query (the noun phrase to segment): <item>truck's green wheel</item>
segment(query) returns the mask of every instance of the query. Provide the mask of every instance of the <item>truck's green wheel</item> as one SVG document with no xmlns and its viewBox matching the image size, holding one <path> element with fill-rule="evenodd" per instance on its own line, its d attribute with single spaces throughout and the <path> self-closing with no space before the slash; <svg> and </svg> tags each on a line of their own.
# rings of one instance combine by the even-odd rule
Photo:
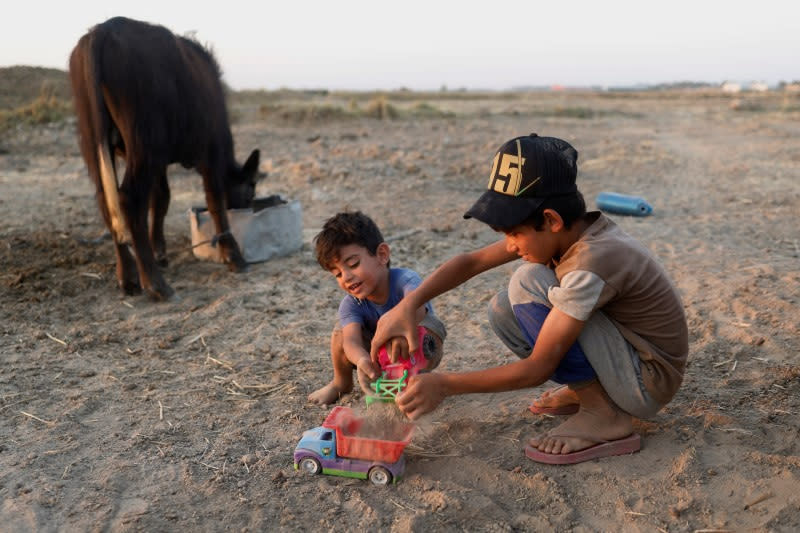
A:
<svg viewBox="0 0 800 533">
<path fill-rule="evenodd" d="M 312 457 L 305 457 L 299 462 L 300 469 L 304 472 L 308 474 L 319 474 L 322 470 L 320 462 L 316 459 Z"/>
<path fill-rule="evenodd" d="M 371 482 L 376 485 L 385 485 L 389 484 L 392 480 L 392 474 L 388 470 L 384 468 L 379 466 L 375 466 L 369 470 L 368 477 Z"/>
</svg>

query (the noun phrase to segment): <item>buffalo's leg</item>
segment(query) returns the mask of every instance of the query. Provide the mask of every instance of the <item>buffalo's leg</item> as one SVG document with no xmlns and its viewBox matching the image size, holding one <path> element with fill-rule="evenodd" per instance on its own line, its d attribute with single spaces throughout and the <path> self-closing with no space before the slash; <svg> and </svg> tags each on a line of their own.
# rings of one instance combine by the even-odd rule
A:
<svg viewBox="0 0 800 533">
<path fill-rule="evenodd" d="M 99 177 L 95 180 L 96 186 L 96 197 L 100 211 L 106 226 L 109 230 L 114 241 L 116 260 L 116 277 L 120 288 L 126 295 L 132 295 L 140 293 L 141 289 L 136 263 L 126 244 L 119 241 L 116 234 L 112 228 L 111 218 L 108 207 L 102 183 Z"/>
<path fill-rule="evenodd" d="M 116 275 L 120 289 L 127 295 L 133 295 L 141 293 L 142 289 L 140 283 L 136 263 L 129 249 L 127 244 L 117 242 L 115 237 L 116 267 Z"/>
<path fill-rule="evenodd" d="M 219 237 L 217 244 L 221 249 L 223 259 L 231 271 L 247 271 L 247 264 L 234 237 L 231 233 L 226 211 L 225 196 L 221 177 L 223 173 L 219 171 L 213 172 L 202 168 L 201 173 L 203 177 L 207 205 L 209 213 L 213 220 Z"/>
<path fill-rule="evenodd" d="M 173 290 L 164 279 L 156 263 L 148 232 L 148 209 L 150 197 L 149 192 L 153 186 L 153 176 L 158 176 L 160 172 L 153 172 L 150 165 L 143 164 L 134 169 L 129 163 L 120 191 L 120 199 L 130 230 L 141 285 L 151 299 L 155 301 L 162 301 L 170 299 L 174 294 Z"/>
<path fill-rule="evenodd" d="M 166 267 L 168 263 L 166 251 L 166 244 L 164 232 L 164 220 L 168 210 L 170 199 L 170 190 L 168 185 L 166 171 L 157 176 L 151 193 L 150 202 L 150 208 L 152 215 L 152 222 L 150 232 L 150 238 L 155 256 L 156 263 L 162 267 Z"/>
</svg>

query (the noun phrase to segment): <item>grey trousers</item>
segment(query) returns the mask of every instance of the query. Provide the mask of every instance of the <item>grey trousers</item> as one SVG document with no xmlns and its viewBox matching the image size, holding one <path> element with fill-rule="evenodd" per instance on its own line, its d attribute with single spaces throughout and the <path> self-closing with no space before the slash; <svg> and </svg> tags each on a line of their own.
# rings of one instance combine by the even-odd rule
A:
<svg viewBox="0 0 800 533">
<path fill-rule="evenodd" d="M 601 384 L 609 396 L 621 409 L 638 418 L 651 418 L 662 406 L 653 400 L 643 383 L 638 352 L 625 339 L 611 321 L 601 311 L 595 311 L 585 324 L 578 341 Z M 493 329 L 503 343 L 520 358 L 528 358 L 533 348 L 526 339 L 513 312 L 513 306 L 528 303 L 539 303 L 553 309 L 548 297 L 549 288 L 559 284 L 553 270 L 543 265 L 528 263 L 519 267 L 512 276 L 507 289 L 494 296 L 489 305 L 489 321 Z"/>
</svg>

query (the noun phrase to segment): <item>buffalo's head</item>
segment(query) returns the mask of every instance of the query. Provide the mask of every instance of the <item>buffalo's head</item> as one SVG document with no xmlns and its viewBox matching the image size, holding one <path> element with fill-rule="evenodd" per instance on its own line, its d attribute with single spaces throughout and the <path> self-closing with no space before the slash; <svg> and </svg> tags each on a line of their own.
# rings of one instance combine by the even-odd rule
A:
<svg viewBox="0 0 800 533">
<path fill-rule="evenodd" d="M 232 175 L 226 180 L 227 192 L 227 203 L 229 209 L 247 208 L 251 206 L 255 196 L 256 184 L 263 175 L 258 171 L 259 165 L 260 153 L 257 148 L 251 154 L 243 166 L 235 168 Z"/>
</svg>

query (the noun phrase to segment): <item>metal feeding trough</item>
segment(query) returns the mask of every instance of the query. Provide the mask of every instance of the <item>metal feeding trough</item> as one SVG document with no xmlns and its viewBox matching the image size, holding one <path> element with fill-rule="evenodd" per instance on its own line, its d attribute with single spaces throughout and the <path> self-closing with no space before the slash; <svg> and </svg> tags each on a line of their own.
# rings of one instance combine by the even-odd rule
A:
<svg viewBox="0 0 800 533">
<path fill-rule="evenodd" d="M 227 214 L 232 233 L 238 244 L 247 262 L 261 262 L 295 252 L 302 247 L 302 211 L 299 201 L 290 201 L 283 199 L 279 194 L 266 197 L 254 199 L 252 208 L 227 210 Z M 191 236 L 194 255 L 198 258 L 218 262 L 223 262 L 219 247 L 215 246 L 216 227 L 206 207 L 197 206 L 190 209 Z"/>
</svg>

